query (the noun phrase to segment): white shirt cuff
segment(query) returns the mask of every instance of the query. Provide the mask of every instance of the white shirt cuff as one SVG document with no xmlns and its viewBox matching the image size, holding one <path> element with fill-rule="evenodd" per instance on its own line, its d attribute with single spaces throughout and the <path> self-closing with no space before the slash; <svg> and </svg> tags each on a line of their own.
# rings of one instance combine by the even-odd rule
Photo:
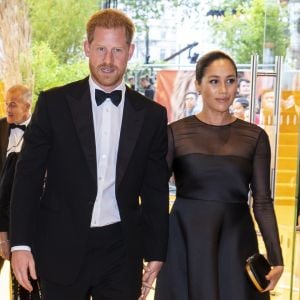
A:
<svg viewBox="0 0 300 300">
<path fill-rule="evenodd" d="M 21 245 L 23 246 L 15 246 L 11 248 L 11 252 L 18 251 L 19 250 L 23 250 L 31 252 L 31 248 L 29 246 L 25 246 Z"/>
</svg>

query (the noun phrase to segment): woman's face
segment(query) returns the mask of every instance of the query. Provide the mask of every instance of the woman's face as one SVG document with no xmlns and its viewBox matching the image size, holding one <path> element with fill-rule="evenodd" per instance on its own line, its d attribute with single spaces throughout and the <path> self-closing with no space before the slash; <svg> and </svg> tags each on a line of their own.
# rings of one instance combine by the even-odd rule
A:
<svg viewBox="0 0 300 300">
<path fill-rule="evenodd" d="M 234 67 L 231 62 L 227 59 L 218 59 L 211 63 L 205 70 L 204 75 L 201 82 L 196 81 L 196 88 L 199 93 L 201 93 L 203 101 L 203 109 L 207 109 L 216 112 L 227 112 L 234 99 L 237 91 L 237 83 L 236 72 Z"/>
<path fill-rule="evenodd" d="M 245 109 L 242 105 L 242 104 L 238 102 L 234 102 L 232 105 L 232 108 L 234 116 L 238 118 L 243 119 L 245 118 Z"/>
</svg>

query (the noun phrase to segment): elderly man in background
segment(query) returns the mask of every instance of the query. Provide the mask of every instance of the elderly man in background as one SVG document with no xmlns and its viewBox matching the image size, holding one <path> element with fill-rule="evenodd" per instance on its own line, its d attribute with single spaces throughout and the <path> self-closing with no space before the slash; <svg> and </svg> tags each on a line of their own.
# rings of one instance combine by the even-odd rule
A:
<svg viewBox="0 0 300 300">
<path fill-rule="evenodd" d="M 14 85 L 8 89 L 5 99 L 6 111 L 6 117 L 1 119 L 0 120 L 0 135 L 1 139 L 0 146 L 0 167 L 1 171 L 0 180 L 0 255 L 3 260 L 9 260 L 10 258 L 9 228 L 10 200 L 11 190 L 12 186 L 16 160 L 21 149 L 23 141 L 23 137 L 26 127 L 30 121 L 31 115 L 31 111 L 32 93 L 25 85 Z M 37 288 L 31 293 L 19 286 L 14 276 L 12 276 L 13 292 L 13 300 L 39 299 Z"/>
</svg>

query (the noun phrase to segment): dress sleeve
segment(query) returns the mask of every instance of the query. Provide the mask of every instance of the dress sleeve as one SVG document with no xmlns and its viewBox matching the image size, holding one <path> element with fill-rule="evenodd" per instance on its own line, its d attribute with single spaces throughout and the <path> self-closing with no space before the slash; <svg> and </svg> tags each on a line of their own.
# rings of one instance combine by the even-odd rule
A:
<svg viewBox="0 0 300 300">
<path fill-rule="evenodd" d="M 168 147 L 167 160 L 169 171 L 169 176 L 171 176 L 173 169 L 173 162 L 175 155 L 174 156 L 175 150 L 175 148 L 174 139 L 172 127 L 169 124 L 168 129 Z"/>
<path fill-rule="evenodd" d="M 271 198 L 270 181 L 270 165 L 271 151 L 268 137 L 265 131 L 262 130 L 258 139 L 253 160 L 253 172 L 251 184 L 251 188 L 253 197 L 253 208 L 255 219 L 262 234 L 267 251 L 267 255 L 271 265 L 283 265 L 282 251 L 280 246 L 278 228 L 274 208 L 273 199 Z"/>
</svg>

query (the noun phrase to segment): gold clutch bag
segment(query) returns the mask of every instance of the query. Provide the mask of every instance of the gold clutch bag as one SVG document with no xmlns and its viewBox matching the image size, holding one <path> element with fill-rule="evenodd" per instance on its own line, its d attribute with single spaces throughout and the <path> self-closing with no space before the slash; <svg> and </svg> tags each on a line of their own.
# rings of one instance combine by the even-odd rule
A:
<svg viewBox="0 0 300 300">
<path fill-rule="evenodd" d="M 269 284 L 269 280 L 267 280 L 265 276 L 270 272 L 271 268 L 270 264 L 264 256 L 260 254 L 256 253 L 250 257 L 246 260 L 246 271 L 250 279 L 259 292 L 263 292 Z"/>
</svg>

